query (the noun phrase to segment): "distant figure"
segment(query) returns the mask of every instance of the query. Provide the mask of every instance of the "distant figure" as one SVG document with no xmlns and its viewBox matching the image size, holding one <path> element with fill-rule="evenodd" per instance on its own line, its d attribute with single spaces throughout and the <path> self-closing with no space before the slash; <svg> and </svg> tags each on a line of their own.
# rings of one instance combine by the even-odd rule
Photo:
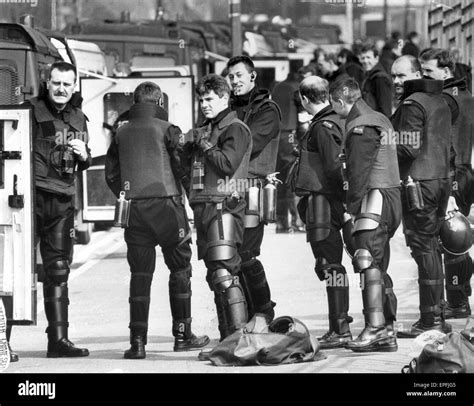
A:
<svg viewBox="0 0 474 406">
<path fill-rule="evenodd" d="M 413 31 L 414 32 L 410 32 L 407 36 L 407 41 L 404 46 L 402 50 L 402 55 L 411 55 L 415 57 L 418 57 L 420 53 L 419 42 L 420 44 L 420 38 L 418 33 Z"/>
<path fill-rule="evenodd" d="M 364 71 L 359 61 L 359 60 L 353 52 L 345 48 L 342 48 L 337 57 L 338 62 L 342 68 L 347 74 L 358 82 L 359 86 L 361 86 L 364 78 Z"/>
</svg>

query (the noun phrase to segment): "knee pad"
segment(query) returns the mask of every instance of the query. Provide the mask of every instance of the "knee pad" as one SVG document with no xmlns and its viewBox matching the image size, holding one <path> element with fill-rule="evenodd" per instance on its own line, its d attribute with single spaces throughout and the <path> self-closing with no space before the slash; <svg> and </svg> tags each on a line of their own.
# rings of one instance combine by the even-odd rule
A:
<svg viewBox="0 0 474 406">
<path fill-rule="evenodd" d="M 57 285 L 68 282 L 68 276 L 70 272 L 69 265 L 68 261 L 58 261 L 51 264 L 46 268 L 45 267 L 46 280 Z"/>
<path fill-rule="evenodd" d="M 358 273 L 362 271 L 371 267 L 373 263 L 373 258 L 371 254 L 368 250 L 364 249 L 357 249 L 354 254 L 353 258 L 352 263 L 354 267 L 354 271 Z"/>
<path fill-rule="evenodd" d="M 227 269 L 222 269 L 222 268 L 214 271 L 211 277 L 212 290 L 217 293 L 221 293 L 231 287 L 234 283 L 234 278 L 231 274 Z"/>
<path fill-rule="evenodd" d="M 216 220 L 211 223 L 207 235 L 207 245 L 206 243 L 207 259 L 211 261 L 228 260 L 237 254 L 236 237 L 236 229 L 235 220 L 232 214 L 228 213 L 224 213 L 219 217 L 219 213 Z"/>
</svg>

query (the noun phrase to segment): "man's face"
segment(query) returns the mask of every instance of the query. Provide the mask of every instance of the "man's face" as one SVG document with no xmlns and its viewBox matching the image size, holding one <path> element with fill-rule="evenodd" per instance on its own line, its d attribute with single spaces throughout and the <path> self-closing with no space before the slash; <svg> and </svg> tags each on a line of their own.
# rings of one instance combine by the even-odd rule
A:
<svg viewBox="0 0 474 406">
<path fill-rule="evenodd" d="M 403 85 L 406 80 L 419 79 L 422 77 L 419 71 L 413 72 L 411 64 L 408 60 L 397 61 L 392 65 L 391 74 L 396 96 L 399 98 L 403 95 Z"/>
<path fill-rule="evenodd" d="M 446 68 L 439 68 L 438 66 L 438 62 L 435 58 L 427 61 L 421 61 L 422 68 L 423 72 L 423 75 L 432 78 L 430 79 L 443 80 L 447 79 L 447 75 Z"/>
<path fill-rule="evenodd" d="M 204 116 L 208 119 L 214 119 L 217 115 L 228 107 L 229 99 L 229 95 L 225 94 L 221 97 L 212 90 L 200 96 L 201 110 Z"/>
<path fill-rule="evenodd" d="M 229 68 L 228 81 L 229 79 L 234 95 L 237 96 L 242 96 L 248 94 L 255 86 L 255 74 L 252 72 L 250 72 L 245 64 L 241 62 Z"/>
<path fill-rule="evenodd" d="M 374 56 L 374 52 L 372 51 L 368 51 L 360 54 L 360 61 L 365 71 L 369 71 L 372 70 L 379 60 L 379 57 Z"/>
<path fill-rule="evenodd" d="M 331 65 L 326 59 L 324 54 L 320 54 L 318 57 L 317 64 L 318 69 L 320 70 L 323 75 L 327 75 L 327 74 L 331 73 Z"/>
<path fill-rule="evenodd" d="M 48 92 L 50 100 L 58 107 L 62 107 L 67 104 L 71 98 L 73 94 L 75 86 L 75 72 L 71 71 L 59 71 L 58 69 L 54 69 L 51 73 L 51 77 L 47 83 Z"/>
</svg>

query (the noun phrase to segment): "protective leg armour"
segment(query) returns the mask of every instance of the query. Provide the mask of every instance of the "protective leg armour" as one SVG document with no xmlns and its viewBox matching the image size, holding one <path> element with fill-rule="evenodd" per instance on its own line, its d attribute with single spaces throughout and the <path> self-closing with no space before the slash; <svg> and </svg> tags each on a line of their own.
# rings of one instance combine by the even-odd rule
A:
<svg viewBox="0 0 474 406">
<path fill-rule="evenodd" d="M 247 305 L 242 287 L 238 279 L 230 274 L 229 270 L 223 269 L 217 269 L 212 275 L 211 281 L 215 297 L 215 301 L 218 318 L 219 329 L 222 341 L 226 337 L 244 326 L 248 320 Z"/>
<path fill-rule="evenodd" d="M 251 260 L 241 264 L 241 284 L 246 287 L 243 290 L 246 296 L 249 320 L 253 317 L 255 313 L 263 313 L 267 315 L 270 321 L 273 320 L 275 314 L 274 309 L 275 303 L 271 301 L 271 294 L 263 266 L 260 261 L 253 257 Z"/>
</svg>

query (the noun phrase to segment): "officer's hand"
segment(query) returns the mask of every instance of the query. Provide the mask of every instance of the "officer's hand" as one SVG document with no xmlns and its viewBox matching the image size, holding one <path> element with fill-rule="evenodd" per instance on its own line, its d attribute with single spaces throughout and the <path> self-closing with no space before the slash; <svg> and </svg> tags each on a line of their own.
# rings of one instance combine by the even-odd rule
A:
<svg viewBox="0 0 474 406">
<path fill-rule="evenodd" d="M 194 141 L 196 145 L 199 145 L 202 139 L 203 140 L 208 140 L 210 137 L 210 132 L 208 127 L 202 127 L 194 130 Z"/>
<path fill-rule="evenodd" d="M 69 140 L 68 145 L 72 148 L 74 153 L 78 158 L 79 160 L 83 162 L 87 160 L 88 159 L 88 155 L 85 142 L 81 140 L 77 139 L 74 139 L 70 141 Z"/>
<path fill-rule="evenodd" d="M 459 210 L 455 199 L 454 196 L 450 196 L 448 202 L 446 213 L 447 215 L 447 213 Z"/>
</svg>

